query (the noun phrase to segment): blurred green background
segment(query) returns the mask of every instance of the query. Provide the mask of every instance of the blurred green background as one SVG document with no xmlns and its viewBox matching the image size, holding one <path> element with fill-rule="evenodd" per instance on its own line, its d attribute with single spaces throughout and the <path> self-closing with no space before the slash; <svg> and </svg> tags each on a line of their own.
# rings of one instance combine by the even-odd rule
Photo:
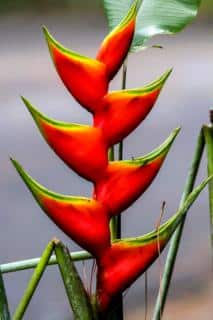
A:
<svg viewBox="0 0 213 320">
<path fill-rule="evenodd" d="M 89 8 L 100 6 L 101 4 L 101 0 L 94 0 L 90 1 L 86 0 L 45 0 L 10 0 L 9 1 L 1 0 L 0 5 L 0 10 L 2 13 L 5 12 L 19 10 L 36 10 L 41 11 L 47 9 L 47 8 L 52 10 L 65 9 L 71 6 L 74 7 L 91 7 Z M 210 12 L 212 13 L 213 11 L 213 1 L 211 0 L 203 0 L 201 14 L 205 16 L 209 16 Z"/>
</svg>

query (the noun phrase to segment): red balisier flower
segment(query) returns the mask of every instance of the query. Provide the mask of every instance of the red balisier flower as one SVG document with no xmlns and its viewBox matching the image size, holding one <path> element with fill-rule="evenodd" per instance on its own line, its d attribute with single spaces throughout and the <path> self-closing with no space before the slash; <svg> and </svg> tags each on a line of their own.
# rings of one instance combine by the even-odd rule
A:
<svg viewBox="0 0 213 320">
<path fill-rule="evenodd" d="M 159 171 L 173 142 L 180 129 L 175 129 L 164 143 L 144 157 L 128 160 L 109 162 L 108 157 L 109 148 L 123 139 L 133 131 L 146 117 L 154 105 L 171 71 L 167 71 L 158 79 L 143 88 L 108 92 L 109 83 L 118 71 L 128 53 L 134 33 L 135 22 L 137 10 L 137 1 L 135 1 L 126 16 L 120 23 L 104 40 L 95 59 L 88 58 L 65 48 L 54 39 L 45 28 L 44 31 L 53 61 L 60 76 L 65 85 L 77 101 L 93 115 L 93 126 L 61 122 L 49 118 L 34 107 L 24 97 L 23 100 L 45 140 L 60 158 L 72 169 L 86 179 L 93 182 L 94 186 L 93 198 L 67 196 L 55 193 L 45 188 L 32 179 L 16 161 L 12 160 L 15 167 L 36 200 L 45 213 L 72 239 L 85 249 L 92 253 L 97 260 L 98 269 L 97 290 L 97 299 L 100 312 L 104 314 L 118 294 L 124 290 L 154 261 L 169 239 L 177 223 L 179 216 L 171 219 L 158 230 L 139 238 L 119 241 L 111 243 L 109 223 L 111 217 L 119 214 L 130 206 L 149 186 Z"/>
</svg>

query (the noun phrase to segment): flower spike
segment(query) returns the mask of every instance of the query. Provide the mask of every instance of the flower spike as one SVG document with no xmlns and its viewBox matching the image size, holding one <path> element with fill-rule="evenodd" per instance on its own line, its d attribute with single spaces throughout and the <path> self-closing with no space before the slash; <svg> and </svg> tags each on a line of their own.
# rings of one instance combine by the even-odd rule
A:
<svg viewBox="0 0 213 320">
<path fill-rule="evenodd" d="M 95 184 L 94 198 L 101 202 L 109 208 L 109 212 L 111 216 L 117 215 L 127 208 L 144 192 L 154 179 L 161 167 L 172 144 L 180 130 L 180 128 L 176 128 L 170 135 L 165 142 L 152 152 L 143 157 L 130 160 L 118 161 L 110 162 L 104 178 Z"/>
<path fill-rule="evenodd" d="M 203 189 L 212 177 L 210 177 L 201 183 L 189 196 L 186 200 L 182 208 L 165 223 L 155 230 L 141 237 L 119 240 L 114 242 L 110 248 L 108 248 L 98 261 L 97 297 L 100 310 L 104 315 L 104 320 L 108 309 L 118 294 L 127 289 L 140 275 L 144 273 L 147 269 L 158 257 L 167 244 L 176 228 L 182 220 L 183 217 Z"/>
<path fill-rule="evenodd" d="M 64 47 L 52 37 L 45 27 L 43 29 L 46 40 L 54 63 L 58 73 L 65 85 L 69 91 L 81 105 L 91 112 L 94 112 L 97 104 L 103 96 L 107 93 L 109 81 L 107 76 L 105 64 L 89 57 L 83 56 L 68 49 Z"/>
<path fill-rule="evenodd" d="M 57 121 L 49 118 L 37 110 L 29 101 L 24 98 L 22 98 L 26 106 L 31 114 L 41 133 L 46 141 L 61 159 L 70 167 L 78 173 L 78 174 L 91 181 L 97 181 L 106 169 L 108 164 L 107 151 L 107 147 L 103 137 L 101 129 L 85 125 L 66 123 Z"/>
<path fill-rule="evenodd" d="M 104 40 L 101 46 L 97 55 L 97 60 L 98 60 L 105 64 L 107 68 L 107 72 L 110 80 L 113 78 L 120 68 L 123 62 L 129 51 L 134 34 L 136 17 L 137 13 L 137 4 L 138 0 L 135 0 L 131 6 L 127 14 L 122 20 L 110 33 Z"/>
<path fill-rule="evenodd" d="M 109 225 L 109 219 L 105 208 L 98 202 L 89 198 L 68 196 L 55 193 L 45 188 L 29 176 L 16 160 L 11 160 L 14 166 L 25 183 L 31 192 L 33 196 L 43 210 L 56 224 L 64 232 L 77 243 L 96 257 L 100 255 L 110 244 L 110 237 L 108 223 Z"/>
<path fill-rule="evenodd" d="M 111 146 L 121 141 L 130 133 L 141 123 L 151 110 L 155 103 L 162 89 L 172 70 L 171 69 L 166 72 L 158 79 L 149 84 L 142 88 L 128 90 L 114 91 L 106 95 L 103 99 L 101 105 L 97 111 L 94 115 L 94 126 L 102 129 L 104 136 L 107 141 L 108 145 Z"/>
</svg>

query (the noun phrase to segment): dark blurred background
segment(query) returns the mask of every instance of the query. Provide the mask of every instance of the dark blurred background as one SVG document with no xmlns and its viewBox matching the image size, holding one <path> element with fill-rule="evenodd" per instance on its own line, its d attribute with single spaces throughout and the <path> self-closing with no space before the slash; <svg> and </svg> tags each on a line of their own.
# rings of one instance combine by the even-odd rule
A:
<svg viewBox="0 0 213 320">
<path fill-rule="evenodd" d="M 0 190 L 1 212 L 0 247 L 0 263 L 4 263 L 39 256 L 47 243 L 52 237 L 56 236 L 64 241 L 72 251 L 79 249 L 42 213 L 9 162 L 10 155 L 19 160 L 35 179 L 51 189 L 63 193 L 90 196 L 93 186 L 80 178 L 62 163 L 44 142 L 19 97 L 24 95 L 41 110 L 56 119 L 82 123 L 91 123 L 91 116 L 77 104 L 63 86 L 53 67 L 41 30 L 41 25 L 45 24 L 61 43 L 86 55 L 94 56 L 101 41 L 107 32 L 107 26 L 100 1 L 43 0 L 31 1 L 22 0 L 4 1 L 0 0 L 0 71 L 0 106 L 1 110 L 0 125 Z M 198 133 L 202 124 L 208 122 L 208 110 L 213 104 L 213 0 L 203 0 L 197 20 L 182 32 L 174 36 L 155 37 L 149 44 L 161 44 L 164 49 L 150 49 L 130 56 L 127 87 L 138 87 L 156 78 L 171 66 L 175 68 L 152 112 L 144 123 L 125 140 L 125 158 L 141 155 L 152 150 L 166 138 L 174 127 L 182 125 L 182 131 L 175 143 L 160 173 L 150 188 L 123 216 L 123 236 L 136 236 L 153 229 L 159 216 L 162 202 L 167 201 L 166 219 L 177 210 Z M 179 255 L 164 319 L 189 318 L 195 320 L 212 319 L 212 306 L 213 290 L 210 260 L 208 204 L 207 190 L 205 191 L 190 211 Z M 68 303 L 57 267 L 51 266 L 45 274 L 26 314 L 25 319 L 71 319 Z M 142 276 L 129 291 L 125 299 L 125 307 L 126 319 L 143 319 L 144 305 L 144 281 Z M 4 276 L 12 312 L 21 297 L 32 271 L 24 271 Z M 159 286 L 160 264 L 156 262 L 149 272 L 149 309 L 150 313 Z M 111 85 L 113 89 L 120 88 L 121 77 L 119 73 Z M 200 181 L 206 174 L 206 162 L 204 158 L 199 177 Z M 84 265 L 88 279 L 90 263 Z M 78 263 L 79 269 L 82 270 L 82 263 Z"/>
</svg>

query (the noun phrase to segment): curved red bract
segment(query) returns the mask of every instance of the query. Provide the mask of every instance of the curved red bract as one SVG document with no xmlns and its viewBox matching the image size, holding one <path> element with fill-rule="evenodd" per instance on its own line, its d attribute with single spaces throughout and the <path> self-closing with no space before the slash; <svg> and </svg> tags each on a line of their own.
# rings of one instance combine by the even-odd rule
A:
<svg viewBox="0 0 213 320">
<path fill-rule="evenodd" d="M 108 208 L 111 216 L 117 215 L 126 209 L 144 192 L 151 183 L 157 174 L 163 162 L 163 157 L 160 157 L 145 165 L 131 164 L 119 162 L 112 162 L 110 163 L 106 172 L 106 176 L 95 184 L 94 197 Z"/>
<path fill-rule="evenodd" d="M 69 236 L 77 243 L 86 250 L 92 253 L 95 257 L 99 257 L 106 249 L 110 245 L 109 220 L 107 216 L 106 209 L 99 203 L 93 200 L 67 202 L 52 198 L 42 195 L 40 198 L 41 205 L 44 210 L 52 220 L 56 223 L 59 228 Z"/>
<path fill-rule="evenodd" d="M 41 129 L 45 138 L 49 144 L 61 159 L 80 175 L 86 179 L 94 182 L 99 180 L 105 171 L 108 164 L 107 152 L 107 148 L 101 130 L 92 127 L 86 126 L 70 128 L 67 129 L 62 127 L 54 126 L 50 124 L 46 123 L 41 123 Z"/>
<path fill-rule="evenodd" d="M 151 110 L 160 92 L 160 89 L 156 89 L 155 91 L 142 95 L 138 94 L 133 94 L 124 91 L 114 92 L 110 93 L 104 97 L 100 106 L 96 113 L 94 115 L 94 126 L 102 129 L 103 133 L 108 145 L 111 146 L 121 141 L 128 135 L 141 123 Z"/>
<path fill-rule="evenodd" d="M 103 42 L 97 55 L 97 60 L 100 61 L 106 65 L 107 72 L 109 80 L 113 78 L 120 68 L 124 60 L 127 55 L 134 35 L 135 23 L 135 17 L 133 17 L 126 25 L 121 28 L 117 29 L 110 34 Z"/>
<path fill-rule="evenodd" d="M 61 51 L 57 47 L 50 44 L 50 48 L 51 52 L 57 71 L 65 85 L 69 91 L 81 105 L 91 112 L 95 112 L 96 107 L 99 103 L 100 99 L 107 93 L 108 87 L 108 77 L 106 71 L 106 67 L 103 63 L 93 60 L 75 57 L 68 55 Z"/>
</svg>

